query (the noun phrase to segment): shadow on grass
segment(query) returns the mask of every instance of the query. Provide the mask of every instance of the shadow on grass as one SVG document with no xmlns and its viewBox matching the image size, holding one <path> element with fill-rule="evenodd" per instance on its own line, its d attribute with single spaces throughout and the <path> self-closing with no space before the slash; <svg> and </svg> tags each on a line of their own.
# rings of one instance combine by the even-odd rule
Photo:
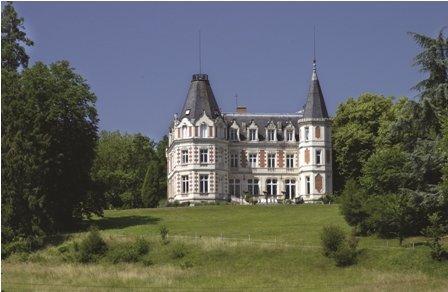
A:
<svg viewBox="0 0 448 292">
<path fill-rule="evenodd" d="M 142 225 L 157 224 L 160 220 L 160 218 L 149 216 L 140 216 L 132 215 L 134 216 L 111 217 L 107 217 L 96 220 L 90 220 L 88 225 L 93 225 L 97 226 L 100 230 L 113 229 L 119 229 L 137 225 Z"/>
</svg>

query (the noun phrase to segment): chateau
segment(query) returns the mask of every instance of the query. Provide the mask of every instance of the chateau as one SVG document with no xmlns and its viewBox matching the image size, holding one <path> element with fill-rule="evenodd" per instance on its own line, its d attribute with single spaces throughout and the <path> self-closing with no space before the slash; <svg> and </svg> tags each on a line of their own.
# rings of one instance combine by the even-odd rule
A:
<svg viewBox="0 0 448 292">
<path fill-rule="evenodd" d="M 181 202 L 230 201 L 245 203 L 243 199 L 249 194 L 260 203 L 296 202 L 301 201 L 308 203 L 317 201 L 327 194 L 332 194 L 332 162 L 331 125 L 316 70 L 316 64 L 314 60 L 311 82 L 306 103 L 303 109 L 295 113 L 281 114 L 249 113 L 245 107 L 237 107 L 236 113 L 222 113 L 215 98 L 207 74 L 194 74 L 181 113 L 175 116 L 169 131 L 169 145 L 167 149 L 168 189 L 168 200 Z"/>
</svg>

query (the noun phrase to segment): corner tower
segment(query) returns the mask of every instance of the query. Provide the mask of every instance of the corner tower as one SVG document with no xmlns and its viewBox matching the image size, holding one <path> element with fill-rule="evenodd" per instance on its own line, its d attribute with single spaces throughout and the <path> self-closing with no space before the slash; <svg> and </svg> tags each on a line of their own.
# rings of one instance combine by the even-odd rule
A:
<svg viewBox="0 0 448 292">
<path fill-rule="evenodd" d="M 195 74 L 192 78 L 185 102 L 179 115 L 175 115 L 169 131 L 169 145 L 167 150 L 168 172 L 168 201 L 189 202 L 213 201 L 226 199 L 227 189 L 227 155 L 226 126 L 214 95 L 207 74 Z"/>
<path fill-rule="evenodd" d="M 303 116 L 298 122 L 300 135 L 299 150 L 299 192 L 302 196 L 305 202 L 311 202 L 320 198 L 333 192 L 332 162 L 331 127 L 331 121 L 328 114 L 317 73 L 316 62 L 314 60 L 310 87 L 305 107 L 304 106 Z"/>
</svg>

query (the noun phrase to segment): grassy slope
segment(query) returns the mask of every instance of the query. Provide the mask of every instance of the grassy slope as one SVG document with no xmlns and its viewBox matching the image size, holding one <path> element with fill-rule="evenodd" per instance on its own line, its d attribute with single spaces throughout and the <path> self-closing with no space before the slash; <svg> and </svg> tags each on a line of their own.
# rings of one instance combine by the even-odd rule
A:
<svg viewBox="0 0 448 292">
<path fill-rule="evenodd" d="M 21 283 L 40 283 L 43 290 L 52 290 L 50 284 L 62 289 L 72 289 L 77 286 L 81 289 L 91 290 L 93 285 L 100 285 L 105 290 L 115 287 L 122 287 L 245 288 L 252 287 L 327 290 L 398 290 L 402 291 L 417 290 L 448 290 L 448 264 L 435 262 L 429 259 L 427 247 L 377 249 L 386 245 L 385 241 L 371 237 L 361 239 L 360 245 L 363 250 L 357 265 L 347 268 L 337 268 L 332 261 L 322 256 L 319 249 L 305 245 L 319 245 L 319 233 L 323 225 L 330 223 L 340 225 L 349 230 L 336 206 L 305 205 L 301 206 L 215 206 L 188 208 L 148 209 L 113 211 L 106 212 L 106 217 L 96 221 L 108 240 L 126 239 L 139 235 L 157 235 L 159 226 L 164 223 L 173 235 L 203 235 L 200 240 L 188 239 L 182 240 L 188 251 L 186 259 L 174 260 L 169 257 L 171 246 L 176 244 L 175 240 L 168 246 L 162 246 L 157 239 L 153 238 L 151 255 L 155 264 L 149 268 L 138 264 L 109 265 L 101 263 L 87 266 L 63 263 L 51 256 L 56 253 L 56 248 L 49 248 L 36 254 L 37 260 L 24 263 L 13 257 L 3 264 L 3 287 L 13 289 L 31 288 Z M 208 238 L 222 235 L 226 237 L 247 238 L 250 233 L 252 239 L 270 241 L 277 240 L 278 244 L 267 244 L 256 242 L 237 242 Z M 192 268 L 181 268 L 185 260 L 192 263 Z M 389 241 L 388 246 L 397 246 L 397 241 Z"/>
</svg>

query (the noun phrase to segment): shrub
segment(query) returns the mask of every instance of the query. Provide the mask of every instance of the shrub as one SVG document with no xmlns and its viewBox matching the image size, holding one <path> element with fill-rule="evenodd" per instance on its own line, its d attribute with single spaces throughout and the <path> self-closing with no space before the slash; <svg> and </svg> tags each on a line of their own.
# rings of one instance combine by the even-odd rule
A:
<svg viewBox="0 0 448 292">
<path fill-rule="evenodd" d="M 325 226 L 321 234 L 321 241 L 324 255 L 328 257 L 334 256 L 333 255 L 343 243 L 345 239 L 345 235 L 342 229 L 338 226 L 332 225 L 328 225 L 330 226 Z"/>
<path fill-rule="evenodd" d="M 159 230 L 160 232 L 161 237 L 162 241 L 164 244 L 168 244 L 169 243 L 168 239 L 168 235 L 169 231 L 167 227 L 164 225 L 162 225 Z"/>
<path fill-rule="evenodd" d="M 79 245 L 78 260 L 83 263 L 86 263 L 95 261 L 102 255 L 107 251 L 107 246 L 105 242 L 102 238 L 97 228 L 93 227 Z M 75 249 L 78 249 L 78 246 L 76 244 Z"/>
<path fill-rule="evenodd" d="M 107 260 L 115 264 L 122 262 L 130 263 L 131 262 L 136 262 L 140 261 L 142 256 L 146 255 L 149 251 L 149 244 L 146 240 L 142 238 L 138 238 L 134 243 L 130 244 L 128 243 L 117 245 L 109 250 L 107 254 Z"/>
<path fill-rule="evenodd" d="M 171 257 L 174 259 L 179 259 L 183 258 L 187 254 L 186 247 L 182 244 L 179 243 L 179 244 L 174 245 L 171 251 Z"/>
<path fill-rule="evenodd" d="M 347 266 L 355 264 L 357 259 L 357 252 L 356 248 L 352 248 L 347 244 L 342 244 L 336 251 L 333 255 L 337 266 Z"/>
</svg>

